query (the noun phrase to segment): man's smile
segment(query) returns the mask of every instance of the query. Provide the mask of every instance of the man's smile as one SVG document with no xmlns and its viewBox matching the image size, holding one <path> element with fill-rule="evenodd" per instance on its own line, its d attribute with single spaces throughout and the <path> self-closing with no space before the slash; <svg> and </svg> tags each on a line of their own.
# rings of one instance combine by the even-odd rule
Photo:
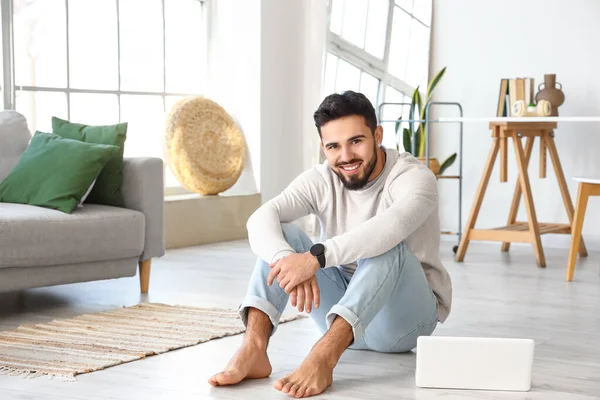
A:
<svg viewBox="0 0 600 400">
<path fill-rule="evenodd" d="M 355 163 L 343 165 L 344 166 L 340 166 L 340 168 L 344 173 L 348 175 L 352 175 L 357 173 L 362 162 L 355 162 Z"/>
</svg>

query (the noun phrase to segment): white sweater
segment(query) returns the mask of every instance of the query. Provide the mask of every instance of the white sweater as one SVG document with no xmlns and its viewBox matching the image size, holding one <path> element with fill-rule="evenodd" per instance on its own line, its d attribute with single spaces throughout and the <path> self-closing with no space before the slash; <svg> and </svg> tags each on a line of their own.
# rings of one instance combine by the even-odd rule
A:
<svg viewBox="0 0 600 400">
<path fill-rule="evenodd" d="M 444 322 L 450 312 L 452 292 L 451 280 L 439 257 L 440 233 L 437 181 L 434 174 L 421 162 L 408 153 L 399 154 L 397 150 L 385 149 L 387 155 L 384 169 L 373 184 L 361 190 L 347 190 L 337 175 L 331 170 L 326 161 L 302 173 L 279 195 L 261 206 L 249 219 L 247 225 L 250 245 L 254 253 L 264 260 L 270 262 L 294 252 L 283 236 L 280 223 L 292 222 L 309 214 L 316 214 L 321 224 L 321 241 L 325 247 L 326 267 L 350 265 L 361 259 L 374 257 L 382 254 L 404 241 L 421 263 L 430 285 L 438 300 L 439 321 Z"/>
</svg>

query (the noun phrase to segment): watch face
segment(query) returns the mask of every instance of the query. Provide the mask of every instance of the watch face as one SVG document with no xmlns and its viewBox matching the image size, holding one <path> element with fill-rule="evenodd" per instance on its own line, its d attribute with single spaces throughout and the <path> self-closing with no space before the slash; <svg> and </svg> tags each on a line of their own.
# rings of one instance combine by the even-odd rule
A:
<svg viewBox="0 0 600 400">
<path fill-rule="evenodd" d="M 323 254 L 324 252 L 324 245 L 320 243 L 313 245 L 310 250 L 310 251 L 313 256 L 317 256 Z"/>
</svg>

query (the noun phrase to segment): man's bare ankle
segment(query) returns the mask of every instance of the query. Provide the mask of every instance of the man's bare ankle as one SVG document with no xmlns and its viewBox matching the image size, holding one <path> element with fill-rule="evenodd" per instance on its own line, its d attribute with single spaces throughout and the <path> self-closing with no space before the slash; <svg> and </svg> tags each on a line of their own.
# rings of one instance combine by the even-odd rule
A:
<svg viewBox="0 0 600 400">
<path fill-rule="evenodd" d="M 248 325 L 246 333 L 244 337 L 244 345 L 250 346 L 266 351 L 273 327 L 269 318 L 265 313 L 255 308 L 250 308 L 248 311 Z"/>
<path fill-rule="evenodd" d="M 333 369 L 337 364 L 344 351 L 353 341 L 353 334 L 352 327 L 344 320 L 340 317 L 336 317 L 333 324 L 328 331 L 313 347 L 310 356 L 317 358 L 319 362 Z"/>
<path fill-rule="evenodd" d="M 244 338 L 242 345 L 247 346 L 261 350 L 263 350 L 266 352 L 268 345 L 268 339 L 261 338 L 254 335 L 248 336 L 247 334 Z"/>
</svg>

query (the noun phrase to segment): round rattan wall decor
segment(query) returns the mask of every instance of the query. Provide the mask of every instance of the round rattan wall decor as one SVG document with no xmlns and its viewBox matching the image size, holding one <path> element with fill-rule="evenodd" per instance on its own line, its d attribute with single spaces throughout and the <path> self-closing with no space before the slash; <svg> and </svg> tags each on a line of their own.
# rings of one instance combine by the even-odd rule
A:
<svg viewBox="0 0 600 400">
<path fill-rule="evenodd" d="M 203 97 L 188 97 L 177 102 L 170 111 L 167 119 L 164 146 L 165 157 L 172 172 L 182 185 L 189 190 L 205 195 L 213 195 L 218 194 L 228 189 L 235 184 L 242 172 L 245 160 L 245 144 L 244 137 L 231 117 L 220 105 Z"/>
</svg>

